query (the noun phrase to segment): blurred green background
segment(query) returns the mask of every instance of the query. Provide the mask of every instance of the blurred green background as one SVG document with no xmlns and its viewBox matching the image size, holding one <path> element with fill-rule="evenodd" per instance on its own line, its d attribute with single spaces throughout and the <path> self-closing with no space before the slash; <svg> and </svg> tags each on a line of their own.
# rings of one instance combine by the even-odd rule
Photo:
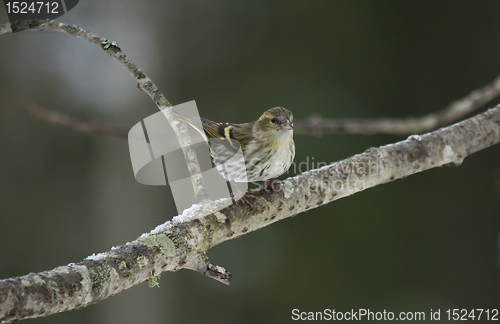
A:
<svg viewBox="0 0 500 324">
<path fill-rule="evenodd" d="M 201 115 L 217 121 L 245 122 L 256 119 L 265 109 L 280 105 L 292 110 L 296 120 L 316 113 L 326 117 L 396 117 L 417 116 L 439 110 L 500 75 L 500 1 L 357 1 L 109 1 L 86 0 L 58 20 L 78 25 L 102 37 L 111 38 L 149 75 L 173 105 L 196 99 Z M 498 145 L 468 157 L 459 168 L 438 168 L 350 196 L 213 248 L 209 253 L 210 259 L 233 273 L 230 287 L 188 270 L 162 275 L 159 290 L 144 283 L 91 307 L 32 321 L 38 323 L 290 323 L 293 309 L 308 311 L 367 309 L 374 311 L 424 311 L 453 308 L 498 308 L 500 304 L 499 236 L 500 226 L 500 149 Z M 22 110 L 16 100 L 23 96 L 43 106 L 85 120 L 127 128 L 158 110 L 120 65 L 89 43 L 57 32 L 24 32 L 0 36 L 0 279 L 51 269 L 130 241 L 176 215 L 169 188 L 140 185 L 133 177 L 126 140 L 85 135 L 40 121 Z M 341 160 L 369 148 L 402 140 L 397 136 L 326 135 L 322 136 L 296 135 L 297 163 L 313 157 L 315 162 Z M 8 22 L 4 8 L 0 8 L 0 23 Z"/>
</svg>

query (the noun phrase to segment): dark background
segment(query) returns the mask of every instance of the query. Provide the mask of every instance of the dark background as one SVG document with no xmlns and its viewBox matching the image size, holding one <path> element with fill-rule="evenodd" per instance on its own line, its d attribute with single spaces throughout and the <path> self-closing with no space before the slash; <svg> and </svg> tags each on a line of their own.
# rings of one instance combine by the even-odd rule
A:
<svg viewBox="0 0 500 324">
<path fill-rule="evenodd" d="M 219 121 L 245 122 L 256 119 L 265 109 L 280 105 L 292 110 L 296 120 L 316 113 L 325 117 L 406 117 L 435 112 L 500 75 L 500 1 L 108 1 L 86 0 L 58 19 L 116 41 L 159 87 L 173 105 L 195 99 L 202 116 Z M 437 168 L 348 197 L 215 247 L 208 256 L 233 273 L 230 287 L 188 270 L 162 275 L 159 289 L 141 284 L 96 305 L 30 322 L 50 323 L 290 323 L 293 308 L 305 311 L 368 309 L 375 311 L 426 311 L 453 308 L 499 308 L 500 148 L 495 146 L 468 157 L 459 168 Z M 176 215 L 169 188 L 140 185 L 133 177 L 126 140 L 85 135 L 40 121 L 21 109 L 16 99 L 23 96 L 43 106 L 81 119 L 127 128 L 158 110 L 122 67 L 93 45 L 57 32 L 24 32 L 0 36 L 0 279 L 51 269 L 133 240 Z M 405 137 L 346 135 L 296 135 L 297 161 L 330 162 L 340 160 L 369 148 L 395 142 Z M 9 21 L 2 7 L 0 23 Z"/>
</svg>

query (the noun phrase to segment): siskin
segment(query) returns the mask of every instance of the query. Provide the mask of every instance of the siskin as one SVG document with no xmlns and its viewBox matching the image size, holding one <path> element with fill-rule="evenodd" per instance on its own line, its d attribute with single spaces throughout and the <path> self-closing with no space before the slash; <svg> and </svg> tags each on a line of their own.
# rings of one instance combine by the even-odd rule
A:
<svg viewBox="0 0 500 324">
<path fill-rule="evenodd" d="M 210 144 L 212 158 L 220 174 L 227 180 L 237 182 L 270 181 L 272 186 L 272 180 L 286 172 L 290 167 L 293 161 L 295 153 L 295 147 L 293 139 L 293 114 L 287 109 L 280 107 L 274 107 L 263 113 L 257 121 L 240 124 L 226 123 L 220 123 L 201 118 L 205 138 Z M 234 157 L 241 147 L 244 163 Z M 190 120 L 185 120 L 196 128 Z"/>
</svg>

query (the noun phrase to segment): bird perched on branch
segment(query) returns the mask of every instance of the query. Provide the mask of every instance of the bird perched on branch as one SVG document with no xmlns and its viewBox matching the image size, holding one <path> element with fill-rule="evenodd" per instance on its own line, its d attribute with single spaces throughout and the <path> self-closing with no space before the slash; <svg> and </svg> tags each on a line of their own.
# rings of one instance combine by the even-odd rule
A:
<svg viewBox="0 0 500 324">
<path fill-rule="evenodd" d="M 273 179 L 278 177 L 289 169 L 293 161 L 295 153 L 295 147 L 293 139 L 293 114 L 287 109 L 280 107 L 274 107 L 263 113 L 257 121 L 240 124 L 214 122 L 201 117 L 201 121 L 206 140 L 210 145 L 212 158 L 220 174 L 227 180 L 237 182 L 269 181 L 274 190 Z M 240 149 L 243 156 L 243 160 L 236 158 Z M 190 120 L 185 120 L 196 128 Z"/>
</svg>

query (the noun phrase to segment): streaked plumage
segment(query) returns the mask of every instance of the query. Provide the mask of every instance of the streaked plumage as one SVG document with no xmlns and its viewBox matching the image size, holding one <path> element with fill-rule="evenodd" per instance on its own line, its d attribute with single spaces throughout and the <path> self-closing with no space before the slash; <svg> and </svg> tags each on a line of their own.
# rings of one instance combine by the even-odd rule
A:
<svg viewBox="0 0 500 324">
<path fill-rule="evenodd" d="M 275 107 L 263 113 L 257 121 L 242 124 L 220 123 L 201 118 L 203 129 L 210 143 L 211 153 L 214 162 L 220 174 L 227 180 L 238 182 L 245 182 L 262 181 L 278 177 L 287 171 L 293 162 L 295 151 L 293 136 L 293 114 L 288 110 L 281 107 Z M 244 160 L 244 164 L 238 161 L 236 154 L 240 147 Z"/>
</svg>

